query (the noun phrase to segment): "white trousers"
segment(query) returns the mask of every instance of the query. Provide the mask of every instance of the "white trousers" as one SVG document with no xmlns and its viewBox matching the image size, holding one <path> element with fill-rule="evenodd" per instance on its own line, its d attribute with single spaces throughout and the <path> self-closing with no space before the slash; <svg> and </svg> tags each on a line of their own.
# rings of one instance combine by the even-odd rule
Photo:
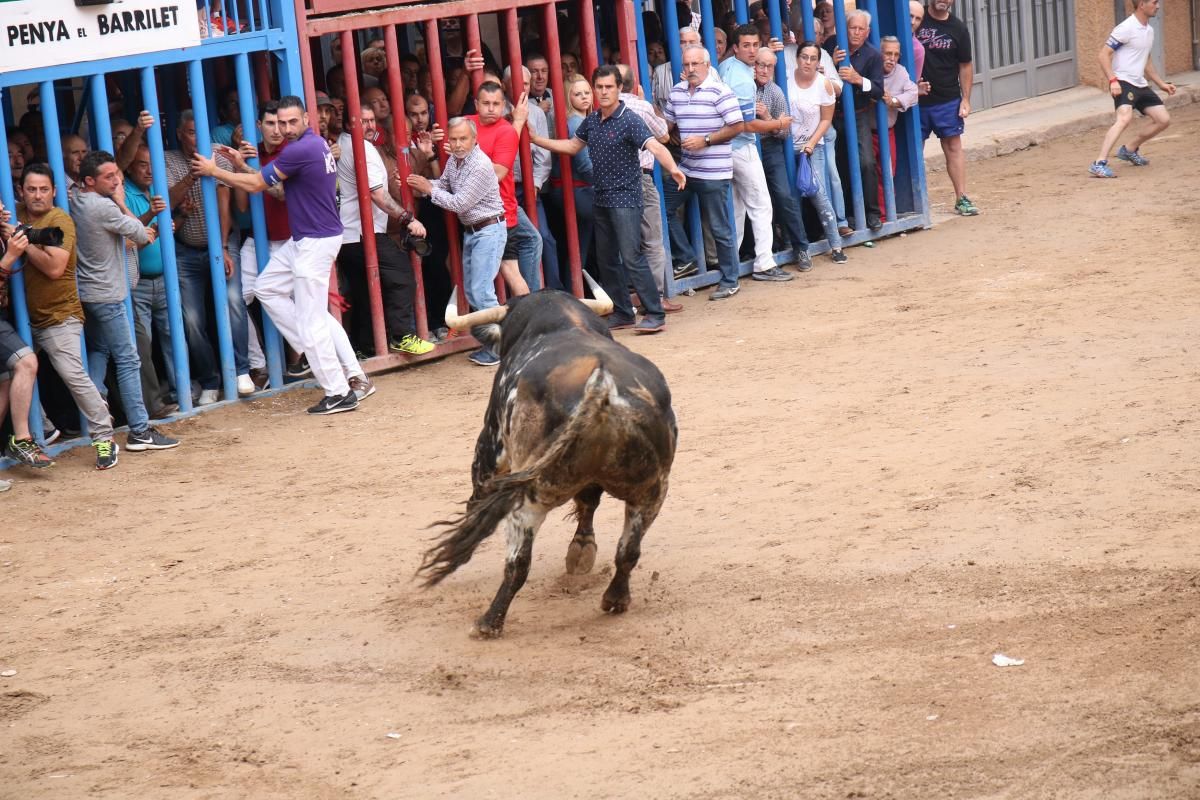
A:
<svg viewBox="0 0 1200 800">
<path fill-rule="evenodd" d="M 294 349 L 306 355 L 315 378 L 329 396 L 341 396 L 349 392 L 348 377 L 364 375 L 345 331 L 328 310 L 328 295 L 330 272 L 341 245 L 341 235 L 331 237 L 288 240 L 271 258 L 263 272 L 257 276 L 255 294 L 279 331 Z"/>
<path fill-rule="evenodd" d="M 248 236 L 243 244 L 240 253 L 242 295 L 244 302 L 248 305 L 255 300 L 255 287 L 259 276 L 254 236 Z M 266 369 L 267 362 L 260 343 L 259 332 L 256 328 L 254 316 L 248 314 L 248 359 L 250 367 L 254 369 Z M 269 249 L 268 258 L 274 255 L 282 247 L 286 240 L 268 241 Z"/>
<path fill-rule="evenodd" d="M 773 237 L 773 208 L 760 156 L 756 146 L 747 145 L 734 150 L 732 155 L 733 169 L 732 185 L 736 234 L 736 248 L 740 249 L 744 237 L 745 219 L 748 214 L 754 232 L 755 247 L 754 272 L 761 272 L 776 266 L 772 255 Z"/>
</svg>

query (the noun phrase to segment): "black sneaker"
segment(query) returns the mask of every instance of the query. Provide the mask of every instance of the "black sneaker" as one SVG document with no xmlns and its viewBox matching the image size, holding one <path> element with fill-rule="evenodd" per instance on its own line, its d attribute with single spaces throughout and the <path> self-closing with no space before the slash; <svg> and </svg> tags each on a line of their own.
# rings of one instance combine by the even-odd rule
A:
<svg viewBox="0 0 1200 800">
<path fill-rule="evenodd" d="M 844 252 L 839 249 L 831 252 L 831 259 L 836 264 L 844 264 L 848 262 L 848 258 Z"/>
<path fill-rule="evenodd" d="M 151 450 L 162 450 L 175 448 L 180 444 L 178 440 L 165 436 L 152 426 L 140 433 L 131 432 L 127 437 L 127 450 L 137 452 Z"/>
<path fill-rule="evenodd" d="M 312 375 L 311 369 L 305 356 L 301 356 L 300 360 L 295 364 L 288 364 L 286 371 L 286 377 L 296 379 L 311 377 Z"/>
<path fill-rule="evenodd" d="M 699 269 L 695 261 L 690 261 L 673 267 L 673 276 L 675 280 L 678 280 L 697 274 Z"/>
<path fill-rule="evenodd" d="M 102 470 L 111 469 L 117 465 L 118 461 L 119 446 L 113 440 L 104 440 L 102 441 L 93 442 L 92 446 L 96 449 L 96 470 Z"/>
<path fill-rule="evenodd" d="M 793 275 L 784 271 L 778 266 L 774 266 L 769 269 L 761 272 L 756 272 L 751 275 L 752 279 L 758 281 L 781 282 L 790 281 L 794 279 Z"/>
<path fill-rule="evenodd" d="M 359 399 L 352 390 L 343 396 L 326 396 L 317 404 L 306 410 L 309 415 L 328 415 L 355 410 L 359 404 Z"/>
</svg>

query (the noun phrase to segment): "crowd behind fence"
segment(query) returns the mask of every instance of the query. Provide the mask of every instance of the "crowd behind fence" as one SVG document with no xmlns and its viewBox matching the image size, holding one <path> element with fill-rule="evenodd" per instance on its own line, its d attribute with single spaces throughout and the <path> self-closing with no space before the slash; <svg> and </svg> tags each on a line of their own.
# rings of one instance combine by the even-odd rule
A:
<svg viewBox="0 0 1200 800">
<path fill-rule="evenodd" d="M 660 3 L 658 12 L 621 1 L 593 16 L 590 2 L 538 3 L 525 1 L 492 13 L 442 17 L 429 5 L 419 19 L 411 9 L 300 21 L 302 80 L 265 50 L 242 51 L 5 88 L 7 166 L 0 195 L 11 215 L 3 239 L 10 240 L 16 222 L 45 222 L 33 194 L 50 184 L 57 218 L 86 230 L 96 175 L 81 175 L 83 164 L 115 163 L 124 186 L 108 200 L 158 238 L 119 235 L 127 290 L 120 293 L 137 362 L 137 391 L 146 419 L 159 419 L 310 376 L 304 353 L 285 345 L 254 295 L 256 277 L 288 237 L 287 197 L 249 192 L 194 172 L 196 153 L 233 170 L 257 171 L 288 147 L 277 121 L 280 95 L 303 94 L 311 125 L 328 144 L 338 172 L 338 200 L 346 233 L 331 279 L 330 304 L 365 371 L 471 346 L 446 326 L 447 305 L 466 310 L 460 220 L 410 188 L 410 175 L 435 181 L 446 166 L 445 134 L 451 118 L 468 117 L 489 132 L 479 143 L 502 177 L 511 247 L 495 279 L 497 300 L 546 287 L 584 295 L 587 275 L 603 272 L 593 228 L 597 188 L 588 149 L 568 157 L 532 143 L 532 138 L 569 140 L 595 106 L 590 78 L 602 64 L 625 64 L 625 103 L 643 101 L 671 132 L 662 138 L 677 163 L 688 154 L 683 118 L 672 104 L 672 87 L 686 86 L 685 47 L 705 47 L 713 84 L 736 96 L 742 117 L 739 159 L 761 165 L 721 184 L 719 198 L 680 197 L 658 163 L 643 163 L 647 196 L 655 201 L 640 235 L 666 313 L 682 309 L 670 299 L 680 292 L 729 281 L 713 230 L 737 230 L 735 274 L 784 283 L 812 267 L 812 256 L 829 251 L 835 265 L 847 262 L 846 247 L 928 223 L 920 145 L 912 31 L 906 4 L 864 0 L 848 13 L 843 3 L 733 2 Z M 64 296 L 87 308 L 87 289 L 38 272 L 30 286 L 31 258 L 9 258 L 5 314 L 28 346 L 61 317 Z M 37 445 L 89 430 L 88 415 L 71 369 L 49 360 L 40 365 L 28 436 Z M 117 422 L 141 427 L 128 371 L 105 342 L 83 337 L 79 356 Z M 267 31 L 282 15 L 277 2 L 207 1 L 200 17 L 203 46 Z M 834 62 L 866 49 L 880 55 L 882 94 L 839 79 Z M 491 152 L 493 130 L 511 129 L 516 110 L 518 146 Z M 805 195 L 796 185 L 797 156 L 803 152 L 816 176 Z M 493 85 L 503 92 L 500 117 L 483 105 Z M 5 432 L 12 456 L 22 459 L 16 436 Z M 70 229 L 64 247 L 89 246 Z M 834 125 L 822 107 L 836 102 Z"/>
</svg>

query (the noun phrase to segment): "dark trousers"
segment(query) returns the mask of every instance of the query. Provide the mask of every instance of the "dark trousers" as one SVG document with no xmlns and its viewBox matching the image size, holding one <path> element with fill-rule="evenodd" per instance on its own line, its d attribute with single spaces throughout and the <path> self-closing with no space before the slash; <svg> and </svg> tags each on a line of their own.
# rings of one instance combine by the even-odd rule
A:
<svg viewBox="0 0 1200 800">
<path fill-rule="evenodd" d="M 389 340 L 396 339 L 416 331 L 413 308 L 414 286 L 409 258 L 385 233 L 375 233 L 384 317 Z M 371 309 L 366 272 L 365 252 L 361 242 L 342 244 L 338 259 L 341 275 L 346 284 L 350 306 L 350 322 L 348 330 L 351 341 L 356 349 L 366 353 L 375 353 Z"/>
<path fill-rule="evenodd" d="M 870 127 L 870 117 L 873 112 L 873 106 L 856 114 L 857 147 L 865 213 L 867 225 L 877 224 L 881 218 L 881 212 L 878 200 L 878 182 L 876 177 L 875 156 Z M 851 181 L 849 179 L 850 169 L 845 130 L 845 121 L 840 103 L 833 121 L 838 135 L 837 141 L 836 162 L 838 169 L 843 177 L 843 190 L 848 218 L 853 212 L 853 198 Z M 861 227 L 862 220 L 856 220 L 856 227 Z"/>
<path fill-rule="evenodd" d="M 597 257 L 600 269 L 600 282 L 613 301 L 616 316 L 630 319 L 634 318 L 634 311 L 627 288 L 632 285 L 640 298 L 647 318 L 664 319 L 664 313 L 656 284 L 648 263 L 642 251 L 641 226 L 642 208 L 613 208 L 596 206 L 594 211 Z"/>
<path fill-rule="evenodd" d="M 453 289 L 449 268 L 449 242 L 445 220 L 445 212 L 425 198 L 419 202 L 417 217 L 427 229 L 427 240 L 432 248 L 430 255 L 422 259 L 422 274 L 428 325 L 431 332 L 445 325 L 444 312 Z"/>
<path fill-rule="evenodd" d="M 781 139 L 773 137 L 761 136 L 762 161 L 771 199 L 775 212 L 775 218 L 787 235 L 793 250 L 804 250 L 809 244 L 804 226 L 800 204 L 793 187 L 788 180 L 786 158 L 795 156 L 791 139 Z"/>
</svg>

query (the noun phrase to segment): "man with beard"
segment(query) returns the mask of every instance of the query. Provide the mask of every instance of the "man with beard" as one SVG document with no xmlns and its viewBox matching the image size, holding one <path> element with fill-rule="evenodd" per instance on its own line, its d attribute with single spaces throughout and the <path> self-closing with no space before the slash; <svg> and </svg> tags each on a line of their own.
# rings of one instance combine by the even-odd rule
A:
<svg viewBox="0 0 1200 800">
<path fill-rule="evenodd" d="M 248 192 L 262 192 L 287 182 L 286 196 L 291 237 L 273 256 L 259 277 L 254 293 L 291 347 L 306 354 L 312 373 L 326 394 L 307 413 L 325 415 L 355 410 L 360 402 L 353 386 L 367 384 L 365 373 L 358 363 L 345 331 L 328 311 L 329 269 L 341 246 L 343 228 L 336 202 L 337 165 L 326 141 L 312 131 L 301 98 L 287 95 L 278 101 L 278 121 L 288 143 L 278 157 L 255 173 L 235 173 L 217 166 L 214 160 L 195 153 L 191 163 L 195 175 L 210 176 Z M 236 158 L 238 154 L 230 148 L 221 148 L 227 157 Z"/>
</svg>

